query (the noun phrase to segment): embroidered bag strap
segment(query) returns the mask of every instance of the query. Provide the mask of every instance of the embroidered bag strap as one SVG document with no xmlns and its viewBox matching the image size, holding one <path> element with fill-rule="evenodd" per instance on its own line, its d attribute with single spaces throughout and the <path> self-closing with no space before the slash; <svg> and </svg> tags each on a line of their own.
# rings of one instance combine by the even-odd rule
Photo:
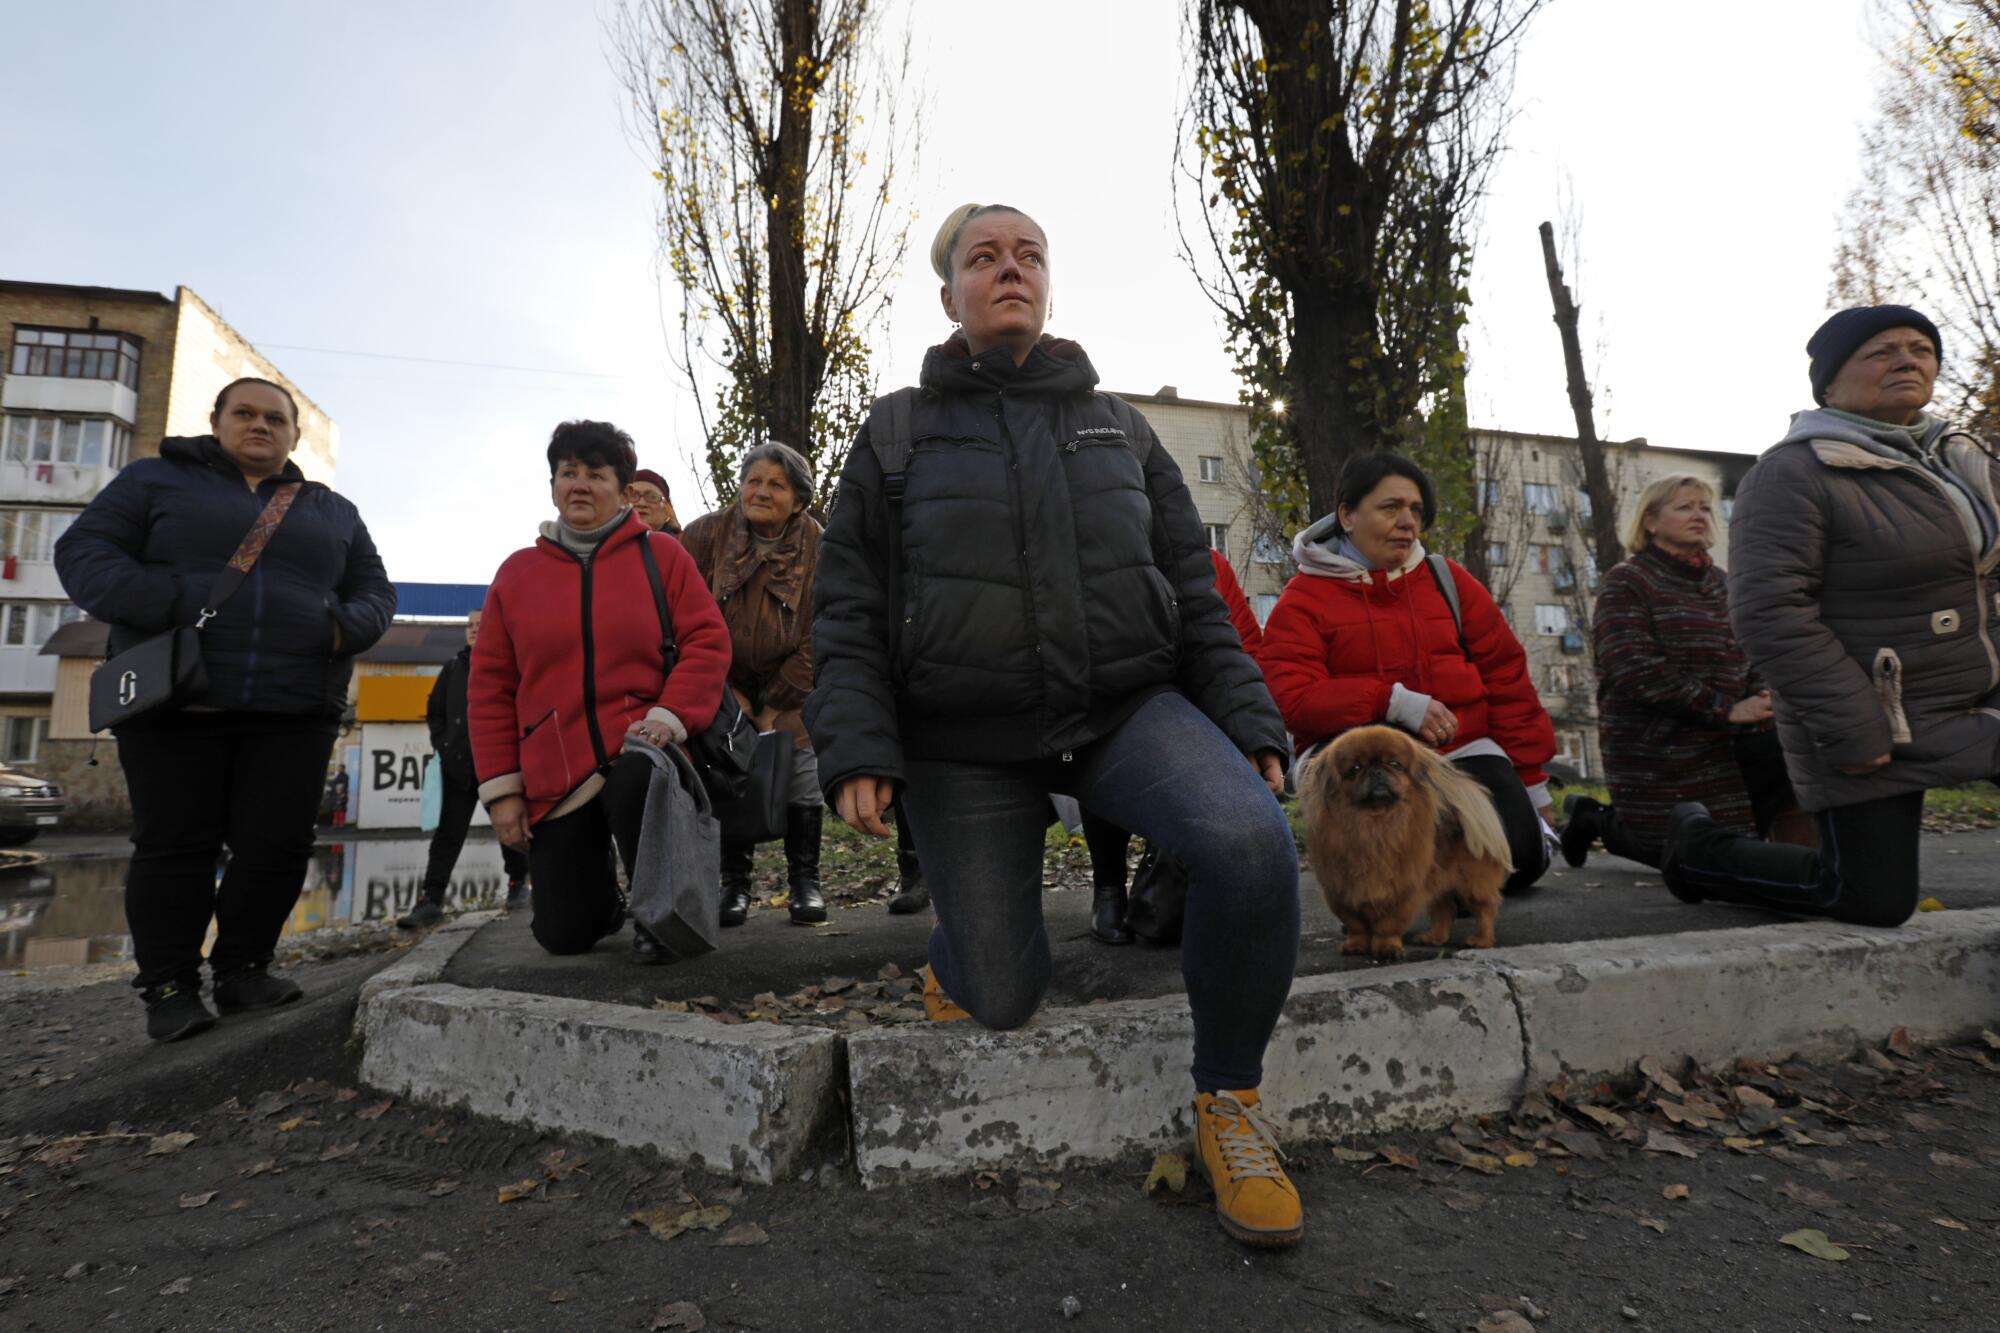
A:
<svg viewBox="0 0 2000 1333">
<path fill-rule="evenodd" d="M 276 488 L 264 505 L 228 563 L 216 577 L 194 628 L 202 629 L 238 589 L 267 546 L 272 536 L 302 489 L 302 483 L 286 483 Z"/>
</svg>

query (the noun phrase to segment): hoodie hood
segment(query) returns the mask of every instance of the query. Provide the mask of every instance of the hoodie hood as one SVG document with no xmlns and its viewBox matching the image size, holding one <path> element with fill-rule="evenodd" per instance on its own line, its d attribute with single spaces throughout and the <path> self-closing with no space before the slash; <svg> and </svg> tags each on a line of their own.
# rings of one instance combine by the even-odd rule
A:
<svg viewBox="0 0 2000 1333">
<path fill-rule="evenodd" d="M 1339 525 L 1337 515 L 1330 513 L 1297 534 L 1292 544 L 1292 556 L 1302 574 L 1359 583 L 1368 582 L 1374 569 L 1353 545 Z M 1410 555 L 1400 567 L 1387 571 L 1387 580 L 1398 579 L 1424 561 L 1426 553 L 1421 541 L 1413 542 Z"/>
</svg>

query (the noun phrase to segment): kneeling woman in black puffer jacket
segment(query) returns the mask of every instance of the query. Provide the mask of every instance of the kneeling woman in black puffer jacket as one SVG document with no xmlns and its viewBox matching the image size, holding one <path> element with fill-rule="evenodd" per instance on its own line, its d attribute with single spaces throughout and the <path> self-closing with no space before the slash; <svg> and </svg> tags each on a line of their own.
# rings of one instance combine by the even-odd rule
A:
<svg viewBox="0 0 2000 1333">
<path fill-rule="evenodd" d="M 396 594 L 353 503 L 319 483 L 307 481 L 289 457 L 298 440 L 297 407 L 286 389 L 266 381 L 246 378 L 225 387 L 210 418 L 214 436 L 165 439 L 158 458 L 137 460 L 111 481 L 56 544 L 55 564 L 69 597 L 95 618 L 110 622 L 112 657 L 165 630 L 196 624 L 217 578 L 252 528 L 277 517 L 240 586 L 200 631 L 207 688 L 202 698 L 174 711 L 155 710 L 115 729 L 133 810 L 132 855 L 124 901 L 152 1037 L 167 1041 L 194 1034 L 216 1021 L 201 999 L 202 944 L 212 917 L 218 930 L 208 958 L 217 1006 L 226 1012 L 268 1007 L 300 998 L 296 983 L 267 973 L 279 935 L 303 887 L 326 766 L 347 694 L 352 658 L 378 641 L 394 614 Z M 218 886 L 214 867 L 225 844 L 232 858 Z"/>
<path fill-rule="evenodd" d="M 1182 960 L 1195 1027 L 1193 1072 L 1200 1161 L 1214 1184 L 1224 1229 L 1253 1244 L 1289 1245 L 1302 1233 L 1303 1212 L 1258 1105 L 1263 1053 L 1291 986 L 1299 931 L 1297 852 L 1278 802 L 1288 738 L 1273 702 L 1217 596 L 1206 534 L 1176 465 L 1140 415 L 1095 387 L 1096 373 L 1077 343 L 1043 337 L 1049 282 L 1047 239 L 1033 220 L 1011 207 L 966 205 L 948 217 L 931 252 L 946 312 L 963 329 L 927 354 L 920 386 L 880 402 L 849 456 L 820 554 L 814 634 L 816 685 L 805 710 L 828 799 L 856 830 L 886 836 L 880 816 L 900 788 L 936 907 L 924 996 L 932 1018 L 971 1017 L 992 1029 L 1021 1026 L 1039 1005 L 1052 969 L 1040 902 L 1047 792 L 1070 794 L 1089 812 L 1147 838 L 1181 861 L 1190 877 Z"/>
</svg>

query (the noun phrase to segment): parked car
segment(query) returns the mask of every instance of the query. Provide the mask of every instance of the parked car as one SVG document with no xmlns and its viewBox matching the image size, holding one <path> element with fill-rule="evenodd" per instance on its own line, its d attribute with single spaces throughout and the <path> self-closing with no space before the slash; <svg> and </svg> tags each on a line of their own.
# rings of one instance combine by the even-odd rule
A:
<svg viewBox="0 0 2000 1333">
<path fill-rule="evenodd" d="M 40 833 L 58 825 L 66 807 L 64 793 L 60 787 L 41 778 L 0 765 L 0 847 L 25 845 Z"/>
</svg>

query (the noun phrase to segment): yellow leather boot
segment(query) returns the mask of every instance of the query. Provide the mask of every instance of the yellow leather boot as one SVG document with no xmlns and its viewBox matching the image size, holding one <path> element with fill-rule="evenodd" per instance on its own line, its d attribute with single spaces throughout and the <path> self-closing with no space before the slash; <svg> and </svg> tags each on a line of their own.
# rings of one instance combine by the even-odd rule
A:
<svg viewBox="0 0 2000 1333">
<path fill-rule="evenodd" d="M 1217 1219 L 1225 1231 L 1241 1242 L 1260 1247 L 1281 1248 L 1296 1244 L 1302 1236 L 1304 1212 L 1300 1196 L 1280 1164 L 1284 1155 L 1276 1144 L 1275 1128 L 1260 1111 L 1257 1089 L 1196 1094 L 1196 1158 L 1215 1194 Z"/>
</svg>

